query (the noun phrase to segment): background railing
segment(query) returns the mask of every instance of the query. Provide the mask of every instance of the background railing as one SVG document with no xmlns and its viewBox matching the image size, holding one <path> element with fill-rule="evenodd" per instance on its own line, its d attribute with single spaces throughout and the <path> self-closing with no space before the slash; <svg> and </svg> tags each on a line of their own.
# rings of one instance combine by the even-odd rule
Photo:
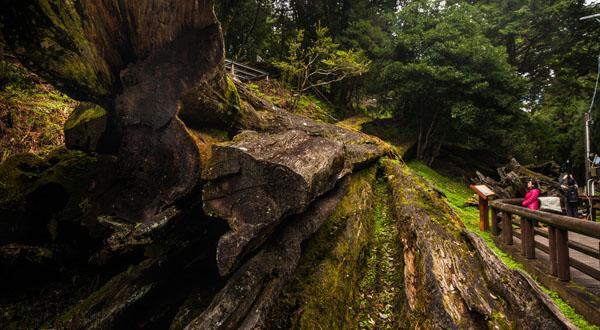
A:
<svg viewBox="0 0 600 330">
<path fill-rule="evenodd" d="M 264 79 L 268 79 L 268 72 L 267 72 L 254 68 L 242 63 L 227 59 L 226 58 L 225 63 L 226 70 L 234 77 L 244 82 L 260 80 Z"/>
</svg>

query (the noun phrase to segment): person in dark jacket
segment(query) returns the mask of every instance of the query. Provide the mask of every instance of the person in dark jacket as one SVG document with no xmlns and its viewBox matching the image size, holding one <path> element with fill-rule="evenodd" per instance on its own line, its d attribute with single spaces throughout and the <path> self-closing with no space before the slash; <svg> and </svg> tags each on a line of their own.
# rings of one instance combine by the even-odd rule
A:
<svg viewBox="0 0 600 330">
<path fill-rule="evenodd" d="M 564 175 L 561 185 L 565 192 L 565 197 L 564 202 L 566 210 L 567 216 L 574 217 L 578 217 L 578 206 L 580 201 L 578 189 L 578 186 L 572 174 Z"/>
</svg>

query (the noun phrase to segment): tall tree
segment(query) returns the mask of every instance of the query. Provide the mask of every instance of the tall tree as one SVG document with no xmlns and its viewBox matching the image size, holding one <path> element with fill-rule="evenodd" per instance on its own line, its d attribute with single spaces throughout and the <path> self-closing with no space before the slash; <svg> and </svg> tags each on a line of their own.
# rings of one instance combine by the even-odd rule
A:
<svg viewBox="0 0 600 330">
<path fill-rule="evenodd" d="M 466 148 L 489 148 L 497 152 L 505 152 L 507 145 L 496 143 L 519 116 L 519 98 L 523 85 L 513 68 L 508 64 L 505 48 L 494 46 L 484 33 L 483 22 L 474 6 L 464 3 L 446 5 L 444 1 L 412 1 L 400 13 L 393 61 L 383 69 L 381 80 L 385 82 L 384 89 L 391 91 L 388 96 L 396 114 L 404 117 L 414 124 L 418 138 L 416 156 L 430 163 L 436 158 L 443 143 L 459 143 Z"/>
</svg>

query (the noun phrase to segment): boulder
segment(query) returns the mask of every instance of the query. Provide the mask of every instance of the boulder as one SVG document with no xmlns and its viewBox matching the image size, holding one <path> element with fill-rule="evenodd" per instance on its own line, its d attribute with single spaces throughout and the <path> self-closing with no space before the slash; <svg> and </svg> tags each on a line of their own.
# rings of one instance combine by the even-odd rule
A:
<svg viewBox="0 0 600 330">
<path fill-rule="evenodd" d="M 320 137 L 311 136 L 301 131 L 290 130 L 282 133 L 269 134 L 247 131 L 236 136 L 232 142 L 214 145 L 211 159 L 204 176 L 208 181 L 203 190 L 204 209 L 208 214 L 227 220 L 231 230 L 220 239 L 217 254 L 218 263 L 221 274 L 228 274 L 246 254 L 250 253 L 263 243 L 285 217 L 304 211 L 313 200 L 333 188 L 342 174 L 344 167 L 344 159 L 343 144 Z"/>
</svg>

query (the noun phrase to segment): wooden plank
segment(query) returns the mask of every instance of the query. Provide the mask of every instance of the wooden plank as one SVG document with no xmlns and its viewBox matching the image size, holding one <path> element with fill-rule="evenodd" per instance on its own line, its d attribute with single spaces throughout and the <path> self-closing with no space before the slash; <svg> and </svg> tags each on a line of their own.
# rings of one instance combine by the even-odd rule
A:
<svg viewBox="0 0 600 330">
<path fill-rule="evenodd" d="M 585 286 L 581 283 L 572 281 L 567 283 L 560 281 L 557 277 L 549 275 L 547 269 L 548 266 L 547 261 L 541 259 L 541 258 L 530 260 L 521 257 L 517 245 L 509 246 L 504 244 L 501 238 L 491 236 L 494 241 L 502 250 L 510 255 L 517 261 L 523 264 L 526 270 L 540 281 L 543 285 L 559 294 L 562 299 L 566 301 L 579 313 L 594 324 L 600 324 L 600 296 L 597 288 L 590 288 Z"/>
</svg>

